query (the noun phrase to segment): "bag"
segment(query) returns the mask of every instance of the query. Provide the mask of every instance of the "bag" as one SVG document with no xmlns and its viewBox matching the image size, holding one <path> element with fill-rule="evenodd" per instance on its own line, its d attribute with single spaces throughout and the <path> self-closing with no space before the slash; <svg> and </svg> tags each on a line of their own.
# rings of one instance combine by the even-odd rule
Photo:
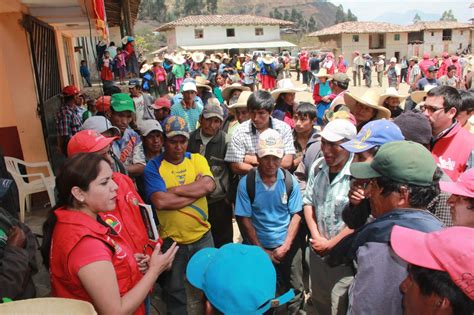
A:
<svg viewBox="0 0 474 315">
<path fill-rule="evenodd" d="M 277 78 L 277 73 L 275 69 L 270 65 L 265 64 L 264 67 L 268 75 L 274 78 Z"/>
<path fill-rule="evenodd" d="M 256 168 L 254 168 L 248 172 L 246 179 L 246 187 L 250 202 L 252 205 L 255 198 L 255 186 Z M 280 168 L 283 172 L 286 191 L 286 192 L 288 199 L 291 195 L 293 188 L 292 174 L 287 170 L 282 168 Z"/>
</svg>

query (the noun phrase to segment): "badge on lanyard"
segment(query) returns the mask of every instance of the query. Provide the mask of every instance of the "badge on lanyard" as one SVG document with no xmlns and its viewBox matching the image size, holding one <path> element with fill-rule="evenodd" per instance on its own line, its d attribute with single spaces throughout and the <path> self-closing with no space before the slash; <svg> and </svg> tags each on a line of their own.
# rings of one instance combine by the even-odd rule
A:
<svg viewBox="0 0 474 315">
<path fill-rule="evenodd" d="M 288 196 L 287 196 L 286 192 L 284 192 L 281 197 L 281 200 L 283 204 L 287 204 L 288 200 Z"/>
</svg>

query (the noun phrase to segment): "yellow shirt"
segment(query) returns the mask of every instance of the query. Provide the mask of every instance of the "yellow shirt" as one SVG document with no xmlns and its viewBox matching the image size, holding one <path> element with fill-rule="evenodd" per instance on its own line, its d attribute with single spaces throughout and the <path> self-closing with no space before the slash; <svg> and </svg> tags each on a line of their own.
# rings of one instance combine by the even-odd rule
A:
<svg viewBox="0 0 474 315">
<path fill-rule="evenodd" d="M 210 168 L 206 159 L 201 154 L 192 154 L 187 152 L 182 162 L 177 165 L 170 163 L 163 159 L 163 155 L 149 161 L 145 170 L 145 181 L 148 198 L 155 192 L 161 191 L 165 192 L 170 188 L 193 183 L 197 175 L 200 174 L 213 178 Z M 178 210 L 158 210 L 157 214 L 159 222 L 159 233 L 162 238 L 171 238 L 175 241 L 182 244 L 187 244 L 192 243 L 200 239 L 210 228 L 210 224 L 208 221 L 208 207 L 206 197 L 201 197 L 192 204 Z"/>
</svg>

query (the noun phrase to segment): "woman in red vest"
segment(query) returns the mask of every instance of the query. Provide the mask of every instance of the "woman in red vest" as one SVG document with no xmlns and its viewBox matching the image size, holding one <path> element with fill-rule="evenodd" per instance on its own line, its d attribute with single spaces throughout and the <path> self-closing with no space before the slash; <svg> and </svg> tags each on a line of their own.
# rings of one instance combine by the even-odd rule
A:
<svg viewBox="0 0 474 315">
<path fill-rule="evenodd" d="M 160 245 L 156 246 L 150 258 L 146 272 L 142 274 L 134 257 L 134 250 L 127 242 L 99 217 L 98 213 L 115 210 L 117 200 L 117 185 L 112 179 L 112 170 L 109 163 L 103 156 L 93 153 L 80 153 L 65 161 L 56 178 L 56 186 L 58 190 L 58 204 L 50 213 L 43 227 L 44 240 L 41 251 L 45 265 L 50 271 L 52 296 L 90 301 L 99 314 L 120 314 L 124 313 L 145 314 L 144 301 L 159 275 L 170 267 L 178 248 L 175 243 L 165 254 L 160 252 Z"/>
</svg>

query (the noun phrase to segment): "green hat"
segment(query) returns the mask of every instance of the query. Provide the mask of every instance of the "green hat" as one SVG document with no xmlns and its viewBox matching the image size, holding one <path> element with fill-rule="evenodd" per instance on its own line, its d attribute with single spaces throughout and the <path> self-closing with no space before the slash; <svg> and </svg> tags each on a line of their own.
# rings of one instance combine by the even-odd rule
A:
<svg viewBox="0 0 474 315">
<path fill-rule="evenodd" d="M 135 112 L 135 109 L 133 100 L 130 96 L 130 95 L 123 93 L 116 93 L 111 96 L 111 107 L 115 112 L 119 112 L 128 111 Z"/>
<path fill-rule="evenodd" d="M 396 182 L 406 184 L 411 184 L 421 186 L 429 186 L 433 184 L 433 176 L 437 167 L 436 163 L 430 152 L 420 144 L 409 141 L 394 141 L 381 146 L 374 158 L 370 163 L 353 163 L 350 168 L 352 176 L 359 179 L 366 179 L 375 178 L 383 176 L 388 178 Z"/>
</svg>

